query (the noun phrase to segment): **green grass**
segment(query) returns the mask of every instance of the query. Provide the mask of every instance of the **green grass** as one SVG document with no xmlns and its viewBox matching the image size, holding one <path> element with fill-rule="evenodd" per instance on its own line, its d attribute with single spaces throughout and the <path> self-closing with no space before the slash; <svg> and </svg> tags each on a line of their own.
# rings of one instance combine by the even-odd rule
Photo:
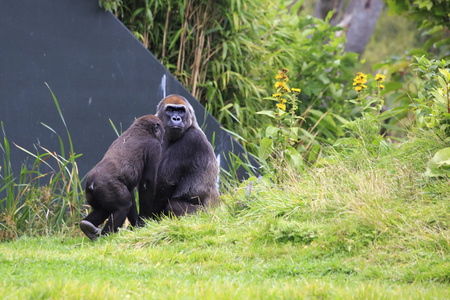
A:
<svg viewBox="0 0 450 300">
<path fill-rule="evenodd" d="M 55 150 L 51 151 L 40 145 L 34 145 L 34 150 L 30 151 L 16 144 L 13 145 L 28 155 L 28 159 L 32 159 L 31 168 L 22 163 L 19 174 L 14 174 L 10 153 L 11 146 L 9 142 L 2 121 L 0 125 L 4 138 L 0 141 L 0 155 L 3 159 L 0 168 L 0 195 L 5 197 L 0 199 L 0 240 L 14 239 L 23 234 L 34 235 L 49 235 L 63 230 L 81 220 L 81 211 L 87 211 L 87 206 L 83 207 L 84 199 L 82 181 L 79 177 L 76 161 L 82 154 L 75 154 L 70 134 L 57 100 L 50 87 L 46 84 L 51 94 L 66 132 L 69 145 L 69 153 L 66 153 L 66 148 L 59 134 L 46 124 L 40 123 L 58 137 L 60 149 L 58 154 Z"/>
<path fill-rule="evenodd" d="M 133 231 L 124 230 L 94 243 L 82 235 L 78 229 L 68 229 L 52 236 L 23 236 L 13 241 L 0 243 L 0 299 L 82 299 L 133 299 L 145 297 L 151 299 L 282 299 L 309 298 L 334 299 L 450 299 L 450 187 L 448 178 L 430 180 L 422 176 L 427 160 L 444 144 L 430 135 L 412 135 L 408 142 L 392 145 L 383 155 L 362 150 L 331 155 L 319 165 L 308 169 L 300 174 L 286 170 L 288 177 L 283 185 L 273 186 L 265 180 L 254 181 L 251 193 L 247 193 L 248 181 L 224 193 L 222 205 L 210 212 L 177 219 L 164 219 L 159 222 L 150 222 L 143 228 Z"/>
</svg>

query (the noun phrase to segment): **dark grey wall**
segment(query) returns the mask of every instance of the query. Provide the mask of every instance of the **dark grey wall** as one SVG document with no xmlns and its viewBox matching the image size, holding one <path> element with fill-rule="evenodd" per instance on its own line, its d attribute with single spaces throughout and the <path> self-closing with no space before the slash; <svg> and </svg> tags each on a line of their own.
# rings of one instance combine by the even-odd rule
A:
<svg viewBox="0 0 450 300">
<path fill-rule="evenodd" d="M 52 128 L 62 137 L 68 153 L 68 142 L 63 125 L 45 81 L 53 91 L 59 103 L 72 138 L 76 154 L 84 154 L 77 160 L 81 178 L 101 159 L 113 140 L 117 137 L 110 124 L 109 118 L 118 126 L 122 124 L 124 130 L 139 116 L 155 112 L 156 105 L 165 95 L 179 94 L 187 98 L 194 107 L 200 125 L 204 124 L 205 132 L 210 140 L 215 132 L 215 149 L 220 158 L 221 166 L 226 168 L 225 160 L 231 148 L 237 154 L 242 153 L 242 147 L 229 136 L 209 114 L 204 121 L 204 109 L 186 90 L 157 60 L 112 14 L 98 7 L 98 0 L 17 0 L 0 2 L 0 119 L 3 123 L 9 141 L 34 152 L 33 145 L 39 144 L 50 150 L 59 152 L 59 141 L 56 135 L 40 124 L 44 123 Z M 12 164 L 17 173 L 26 156 L 24 152 L 12 146 Z"/>
</svg>

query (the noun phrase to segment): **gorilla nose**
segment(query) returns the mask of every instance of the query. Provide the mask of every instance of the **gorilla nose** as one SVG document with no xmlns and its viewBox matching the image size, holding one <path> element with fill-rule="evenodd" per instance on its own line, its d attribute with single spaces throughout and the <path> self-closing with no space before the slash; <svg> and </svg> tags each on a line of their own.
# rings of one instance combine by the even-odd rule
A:
<svg viewBox="0 0 450 300">
<path fill-rule="evenodd" d="M 172 116 L 171 120 L 172 126 L 181 127 L 183 122 L 181 117 L 177 116 Z"/>
</svg>

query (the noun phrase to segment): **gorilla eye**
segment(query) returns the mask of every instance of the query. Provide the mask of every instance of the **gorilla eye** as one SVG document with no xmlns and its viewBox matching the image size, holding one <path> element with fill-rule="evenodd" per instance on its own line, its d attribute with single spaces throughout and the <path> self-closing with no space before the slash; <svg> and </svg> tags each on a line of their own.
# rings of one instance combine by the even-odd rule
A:
<svg viewBox="0 0 450 300">
<path fill-rule="evenodd" d="M 173 108 L 169 106 L 169 107 L 166 108 L 166 112 L 171 112 L 169 113 L 173 112 Z"/>
</svg>

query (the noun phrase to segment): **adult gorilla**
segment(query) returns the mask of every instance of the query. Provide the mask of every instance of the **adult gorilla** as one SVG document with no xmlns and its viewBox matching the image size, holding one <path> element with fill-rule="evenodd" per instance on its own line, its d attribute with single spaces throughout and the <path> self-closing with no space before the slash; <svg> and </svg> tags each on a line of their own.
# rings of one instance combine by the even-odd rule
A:
<svg viewBox="0 0 450 300">
<path fill-rule="evenodd" d="M 169 215 L 180 216 L 196 212 L 199 208 L 214 205 L 220 201 L 217 184 L 218 172 L 218 164 L 211 145 L 198 125 L 193 108 L 184 97 L 177 95 L 169 95 L 158 104 L 156 114 L 161 120 L 165 129 L 161 159 L 157 175 L 156 193 L 154 197 L 145 189 L 143 184 L 139 184 L 140 219 L 157 217 L 161 215 Z"/>
</svg>

